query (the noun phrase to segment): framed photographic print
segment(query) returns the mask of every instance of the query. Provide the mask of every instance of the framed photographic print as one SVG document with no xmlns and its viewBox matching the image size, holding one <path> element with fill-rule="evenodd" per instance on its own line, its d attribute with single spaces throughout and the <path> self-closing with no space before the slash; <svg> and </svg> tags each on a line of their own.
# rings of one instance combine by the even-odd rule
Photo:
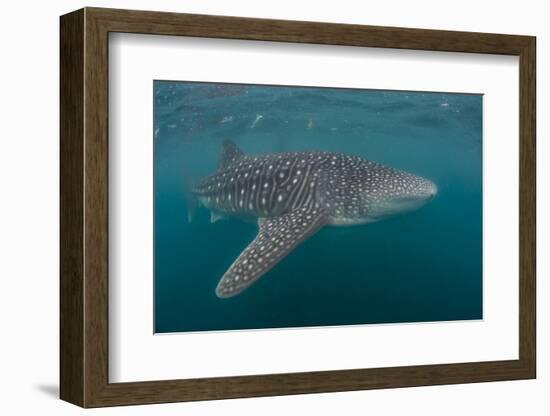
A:
<svg viewBox="0 0 550 416">
<path fill-rule="evenodd" d="M 61 17 L 61 399 L 87 407 L 526 379 L 536 377 L 535 287 L 535 37 L 136 11 L 85 8 Z"/>
</svg>

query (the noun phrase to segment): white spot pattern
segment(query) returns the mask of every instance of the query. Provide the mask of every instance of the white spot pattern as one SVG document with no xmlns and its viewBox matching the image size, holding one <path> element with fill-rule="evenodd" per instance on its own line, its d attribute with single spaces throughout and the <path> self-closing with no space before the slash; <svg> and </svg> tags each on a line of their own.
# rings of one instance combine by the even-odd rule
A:
<svg viewBox="0 0 550 416">
<path fill-rule="evenodd" d="M 218 172 L 194 186 L 193 191 L 206 206 L 222 214 L 267 217 L 256 240 L 267 239 L 271 242 L 265 245 L 268 255 L 264 257 L 250 251 L 238 270 L 233 268 L 238 261 L 232 267 L 232 280 L 223 286 L 219 295 L 224 296 L 239 293 L 244 282 L 248 285 L 254 281 L 258 259 L 262 258 L 263 267 L 271 267 L 283 257 L 302 235 L 299 229 L 320 216 L 316 213 L 322 210 L 325 221 L 334 224 L 354 224 L 383 212 L 387 205 L 398 204 L 401 199 L 430 200 L 436 193 L 436 186 L 426 179 L 372 162 L 356 156 L 326 152 L 304 152 L 249 156 L 245 155 L 234 145 L 229 145 L 227 154 L 223 155 Z M 289 232 L 277 232 L 273 227 L 282 217 Z M 309 213 L 298 218 L 293 213 L 296 208 Z"/>
</svg>

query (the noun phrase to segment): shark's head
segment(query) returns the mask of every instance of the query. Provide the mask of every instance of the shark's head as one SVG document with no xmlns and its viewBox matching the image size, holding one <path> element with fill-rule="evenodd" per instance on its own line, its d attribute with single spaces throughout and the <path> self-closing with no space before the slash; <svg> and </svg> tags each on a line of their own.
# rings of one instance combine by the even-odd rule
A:
<svg viewBox="0 0 550 416">
<path fill-rule="evenodd" d="M 323 206 L 328 210 L 331 224 L 344 226 L 374 222 L 392 216 L 415 210 L 433 199 L 437 193 L 437 186 L 431 181 L 425 178 L 353 156 L 342 155 L 330 156 L 330 165 L 326 173 L 326 179 L 319 195 Z"/>
<path fill-rule="evenodd" d="M 365 185 L 367 190 L 363 192 L 362 199 L 367 209 L 369 219 L 376 221 L 383 218 L 409 212 L 417 209 L 434 199 L 437 194 L 437 186 L 431 181 L 425 178 L 408 173 L 385 167 L 374 171 Z"/>
</svg>

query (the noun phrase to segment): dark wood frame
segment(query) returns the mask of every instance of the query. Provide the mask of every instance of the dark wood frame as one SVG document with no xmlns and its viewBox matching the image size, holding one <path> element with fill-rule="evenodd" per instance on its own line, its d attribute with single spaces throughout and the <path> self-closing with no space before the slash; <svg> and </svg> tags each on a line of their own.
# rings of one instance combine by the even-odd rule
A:
<svg viewBox="0 0 550 416">
<path fill-rule="evenodd" d="M 61 117 L 61 159 L 60 324 L 60 395 L 62 399 L 83 407 L 92 407 L 306 393 L 327 392 L 536 378 L 535 280 L 535 223 L 536 219 L 535 196 L 535 82 L 536 42 L 534 37 L 522 36 L 274 20 L 91 8 L 84 8 L 61 17 L 61 88 L 60 95 Z M 109 32 L 118 32 L 358 46 L 511 55 L 519 56 L 520 74 L 519 133 L 520 179 L 519 360 L 330 371 L 127 383 L 109 383 L 108 374 L 108 38 Z"/>
</svg>

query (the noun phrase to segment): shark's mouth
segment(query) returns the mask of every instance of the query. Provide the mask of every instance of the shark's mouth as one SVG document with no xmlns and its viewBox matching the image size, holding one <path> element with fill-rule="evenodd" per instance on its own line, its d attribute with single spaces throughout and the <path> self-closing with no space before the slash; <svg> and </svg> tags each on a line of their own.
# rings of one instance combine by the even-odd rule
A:
<svg viewBox="0 0 550 416">
<path fill-rule="evenodd" d="M 434 198 L 436 194 L 427 194 L 429 195 L 415 196 L 410 196 L 396 197 L 379 203 L 372 207 L 369 213 L 372 217 L 379 219 L 385 218 L 399 214 L 413 211 L 421 207 Z"/>
</svg>

